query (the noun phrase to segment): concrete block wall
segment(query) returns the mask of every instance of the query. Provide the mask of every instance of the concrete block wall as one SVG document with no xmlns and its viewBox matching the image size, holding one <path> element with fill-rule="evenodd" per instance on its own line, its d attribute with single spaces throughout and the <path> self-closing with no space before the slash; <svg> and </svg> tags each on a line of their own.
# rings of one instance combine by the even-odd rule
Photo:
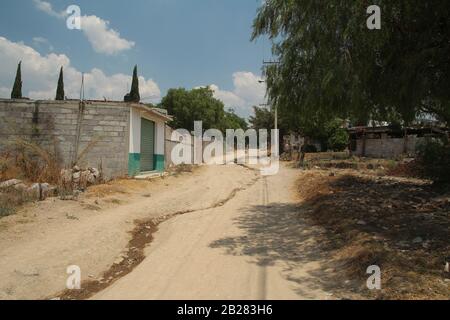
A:
<svg viewBox="0 0 450 320">
<path fill-rule="evenodd" d="M 79 101 L 44 101 L 0 99 L 0 151 L 4 150 L 17 138 L 32 141 L 57 155 L 62 167 L 68 167 L 77 159 L 80 166 L 102 168 L 105 177 L 110 178 L 127 175 L 128 169 L 128 156 L 130 107 L 126 103 L 88 101 L 81 107 Z"/>
<path fill-rule="evenodd" d="M 385 158 L 395 158 L 403 154 L 404 148 L 404 138 L 385 138 L 381 139 L 366 139 L 366 157 Z M 416 148 L 418 144 L 424 142 L 425 138 L 412 135 L 408 137 L 407 144 L 407 154 L 412 156 L 416 154 Z M 357 145 L 356 150 L 353 154 L 361 156 L 363 147 L 363 139 L 357 140 Z"/>
</svg>

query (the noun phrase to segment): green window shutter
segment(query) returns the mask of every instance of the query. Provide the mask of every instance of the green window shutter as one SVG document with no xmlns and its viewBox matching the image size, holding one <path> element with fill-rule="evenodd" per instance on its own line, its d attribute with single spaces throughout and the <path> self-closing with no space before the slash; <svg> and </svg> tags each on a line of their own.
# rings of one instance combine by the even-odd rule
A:
<svg viewBox="0 0 450 320">
<path fill-rule="evenodd" d="M 146 172 L 154 170 L 154 158 L 155 130 L 155 126 L 154 122 L 141 118 L 141 157 L 140 162 L 141 168 L 141 172 Z"/>
</svg>

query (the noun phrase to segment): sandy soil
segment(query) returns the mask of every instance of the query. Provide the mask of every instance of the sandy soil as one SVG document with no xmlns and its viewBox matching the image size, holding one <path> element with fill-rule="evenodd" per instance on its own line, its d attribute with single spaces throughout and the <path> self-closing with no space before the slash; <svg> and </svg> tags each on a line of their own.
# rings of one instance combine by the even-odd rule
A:
<svg viewBox="0 0 450 320">
<path fill-rule="evenodd" d="M 173 218 L 161 225 L 152 244 L 148 247 L 145 260 L 132 272 L 93 297 L 93 299 L 297 299 L 328 299 L 333 298 L 331 293 L 325 291 L 321 282 L 321 265 L 324 258 L 316 251 L 315 234 L 322 232 L 319 228 L 311 228 L 304 224 L 296 209 L 298 200 L 295 196 L 295 182 L 298 175 L 298 170 L 283 167 L 278 175 L 259 179 L 240 192 L 222 206 L 206 210 L 200 210 Z"/>
<path fill-rule="evenodd" d="M 51 297 L 64 289 L 67 277 L 66 268 L 71 265 L 77 265 L 81 267 L 83 281 L 98 278 L 119 259 L 131 238 L 130 232 L 134 229 L 136 220 L 162 216 L 189 209 L 198 210 L 211 207 L 222 202 L 255 179 L 256 173 L 239 166 L 206 166 L 197 169 L 193 172 L 151 181 L 119 181 L 109 185 L 92 188 L 77 201 L 63 201 L 55 198 L 29 205 L 16 214 L 0 220 L 0 299 L 41 299 Z"/>
</svg>

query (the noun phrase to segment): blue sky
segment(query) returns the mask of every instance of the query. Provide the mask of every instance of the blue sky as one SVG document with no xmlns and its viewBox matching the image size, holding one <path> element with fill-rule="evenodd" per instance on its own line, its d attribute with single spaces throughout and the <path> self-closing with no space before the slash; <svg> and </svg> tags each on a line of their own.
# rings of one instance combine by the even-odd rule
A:
<svg viewBox="0 0 450 320">
<path fill-rule="evenodd" d="M 143 78 L 142 91 L 149 96 L 148 101 L 157 102 L 169 88 L 178 87 L 194 88 L 198 86 L 211 85 L 216 91 L 216 97 L 224 101 L 226 107 L 233 107 L 242 115 L 248 116 L 252 105 L 264 102 L 264 87 L 256 81 L 260 78 L 262 60 L 270 58 L 270 43 L 260 38 L 257 42 L 250 42 L 251 26 L 261 0 L 84 0 L 80 1 L 52 0 L 2 0 L 0 6 L 0 59 L 4 60 L 0 77 L 0 96 L 9 94 L 17 61 L 23 58 L 24 80 L 24 93 L 33 98 L 48 98 L 52 91 L 52 82 L 57 72 L 51 65 L 61 62 L 67 69 L 69 79 L 66 79 L 67 92 L 75 94 L 78 84 L 70 85 L 67 81 L 76 82 L 81 71 L 89 74 L 90 98 L 102 98 L 117 99 L 124 95 L 129 84 L 126 76 L 130 75 L 134 64 L 138 64 L 140 74 Z M 62 13 L 72 3 L 80 7 L 82 17 L 82 30 L 69 30 L 66 26 L 67 17 Z M 38 72 L 47 72 L 49 77 L 38 81 Z M 30 48 L 37 52 L 30 52 Z"/>
</svg>

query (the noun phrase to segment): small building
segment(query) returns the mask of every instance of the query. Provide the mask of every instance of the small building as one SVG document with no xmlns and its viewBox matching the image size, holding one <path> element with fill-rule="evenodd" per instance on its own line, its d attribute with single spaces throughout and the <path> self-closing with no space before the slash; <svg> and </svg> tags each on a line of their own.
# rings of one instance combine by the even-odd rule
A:
<svg viewBox="0 0 450 320">
<path fill-rule="evenodd" d="M 442 136 L 444 134 L 448 134 L 448 128 L 441 128 L 432 126 L 428 127 L 419 127 L 401 128 L 385 126 L 370 127 L 362 126 L 360 127 L 354 127 L 347 129 L 350 136 L 350 151 L 353 155 L 365 157 L 384 158 L 395 158 L 404 155 L 414 157 L 419 144 L 424 143 L 429 138 Z"/>
<path fill-rule="evenodd" d="M 51 100 L 7 99 L 0 99 L 0 152 L 4 151 L 12 146 L 17 140 L 21 139 L 35 143 L 55 156 L 62 168 L 68 168 L 76 164 L 82 167 L 92 167 L 99 168 L 106 179 L 124 176 L 134 177 L 143 173 L 165 170 L 165 127 L 167 122 L 173 120 L 164 110 L 158 109 L 142 103 L 132 103 L 113 101 L 99 101 L 95 100 L 81 101 L 77 100 L 55 101 Z"/>
<path fill-rule="evenodd" d="M 130 139 L 128 165 L 128 176 L 135 176 L 142 173 L 155 171 L 162 172 L 165 168 L 165 145 L 166 141 L 165 132 L 166 122 L 172 120 L 163 109 L 152 108 L 139 104 L 133 104 L 130 109 Z"/>
</svg>

